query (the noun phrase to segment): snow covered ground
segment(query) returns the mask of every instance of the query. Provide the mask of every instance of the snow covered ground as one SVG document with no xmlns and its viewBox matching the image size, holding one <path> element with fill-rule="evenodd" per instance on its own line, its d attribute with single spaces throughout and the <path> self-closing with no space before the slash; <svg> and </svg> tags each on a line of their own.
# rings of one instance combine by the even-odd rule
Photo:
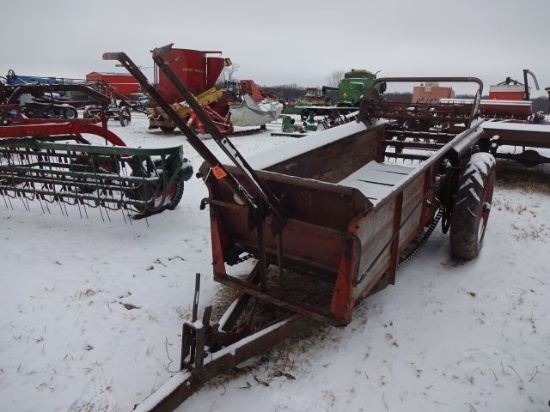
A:
<svg viewBox="0 0 550 412">
<path fill-rule="evenodd" d="M 238 374 L 217 378 L 185 402 L 179 411 L 303 412 L 334 411 L 548 411 L 550 395 L 550 280 L 547 261 L 550 232 L 550 183 L 542 190 L 525 190 L 523 184 L 498 185 L 481 256 L 471 262 L 459 265 L 449 259 L 448 238 L 438 228 L 418 255 L 399 270 L 396 284 L 362 302 L 353 321 L 345 328 L 322 327 L 273 349 L 266 357 Z M 188 183 L 179 208 L 139 221 L 125 220 L 119 212 L 106 215 L 90 208 L 87 218 L 81 218 L 77 209 L 69 209 L 66 217 L 58 207 L 45 214 L 37 203 L 10 209 L 0 205 L 0 410 L 9 412 L 40 411 L 128 411 L 166 381 L 179 363 L 179 336 L 183 319 L 189 319 L 196 272 L 201 274 L 200 308 L 215 302 L 221 286 L 212 282 L 208 211 L 199 210 L 199 201 L 208 194 L 202 181 L 194 178 Z M 180 134 L 168 136 L 148 131 L 145 117 L 135 117 L 130 127 L 124 129 L 113 121 L 109 127 L 131 146 L 155 147 L 183 144 L 185 153 L 197 170 L 202 161 Z M 266 132 L 232 139 L 245 156 L 296 140 Z M 215 147 L 213 140 L 204 140 L 209 147 Z"/>
</svg>

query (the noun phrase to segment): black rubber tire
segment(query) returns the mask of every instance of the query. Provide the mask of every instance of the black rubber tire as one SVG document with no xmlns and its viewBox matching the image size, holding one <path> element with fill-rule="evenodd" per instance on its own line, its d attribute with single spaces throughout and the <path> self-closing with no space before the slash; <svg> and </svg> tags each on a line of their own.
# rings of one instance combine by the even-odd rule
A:
<svg viewBox="0 0 550 412">
<path fill-rule="evenodd" d="M 175 131 L 175 127 L 167 126 L 160 126 L 160 128 L 163 132 L 168 133 L 174 132 Z"/>
<path fill-rule="evenodd" d="M 185 176 L 184 172 L 180 170 L 174 182 L 168 189 L 169 193 L 168 193 L 163 205 L 156 205 L 154 200 L 149 206 L 139 210 L 137 214 L 132 217 L 135 219 L 140 219 L 160 213 L 165 210 L 174 210 L 177 206 L 181 200 L 184 192 L 184 188 Z"/>
<path fill-rule="evenodd" d="M 183 171 L 180 170 L 173 185 L 174 185 L 174 191 L 167 205 L 167 209 L 171 210 L 175 209 L 181 200 L 184 192 L 185 182 L 184 175 Z"/>
<path fill-rule="evenodd" d="M 495 177 L 495 169 L 496 163 L 492 154 L 479 152 L 474 154 L 468 162 L 461 177 L 455 199 L 451 217 L 450 240 L 451 255 L 454 259 L 468 261 L 474 259 L 478 254 L 482 244 L 491 207 Z"/>
<path fill-rule="evenodd" d="M 78 113 L 76 109 L 71 107 L 70 107 L 64 110 L 63 117 L 67 119 L 74 119 L 78 118 Z"/>
</svg>

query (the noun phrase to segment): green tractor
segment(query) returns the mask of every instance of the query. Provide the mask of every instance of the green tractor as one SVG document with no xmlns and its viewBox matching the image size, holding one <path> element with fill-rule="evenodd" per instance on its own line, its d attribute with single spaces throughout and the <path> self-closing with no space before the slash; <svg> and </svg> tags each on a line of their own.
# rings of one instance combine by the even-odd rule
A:
<svg viewBox="0 0 550 412">
<path fill-rule="evenodd" d="M 366 70 L 359 70 L 353 69 L 344 74 L 344 78 L 340 81 L 338 87 L 324 86 L 322 88 L 312 87 L 306 88 L 306 94 L 297 100 L 294 106 L 295 112 L 286 111 L 287 114 L 291 114 L 300 113 L 302 121 L 306 121 L 311 115 L 321 115 L 328 116 L 336 110 L 341 114 L 344 114 L 359 110 L 363 92 L 371 87 L 376 78 L 376 74 Z M 386 88 L 385 82 L 376 86 L 377 91 L 381 94 L 385 92 Z M 328 96 L 327 91 L 337 91 L 337 96 Z"/>
<path fill-rule="evenodd" d="M 336 107 L 347 107 L 357 109 L 358 111 L 364 90 L 369 89 L 376 78 L 376 74 L 366 70 L 359 70 L 353 69 L 345 74 L 344 77 L 340 82 L 338 87 L 323 86 L 323 92 L 325 93 L 329 90 L 334 90 L 338 91 L 336 102 Z M 376 87 L 379 93 L 383 93 L 385 90 L 385 84 L 381 84 Z"/>
</svg>

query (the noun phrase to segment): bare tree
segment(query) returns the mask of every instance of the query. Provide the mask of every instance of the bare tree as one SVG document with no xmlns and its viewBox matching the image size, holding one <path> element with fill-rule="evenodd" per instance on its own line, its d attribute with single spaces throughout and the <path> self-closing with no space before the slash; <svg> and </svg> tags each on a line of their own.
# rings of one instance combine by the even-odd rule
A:
<svg viewBox="0 0 550 412">
<path fill-rule="evenodd" d="M 342 79 L 344 78 L 345 72 L 344 70 L 334 70 L 331 74 L 331 75 L 326 78 L 327 84 L 328 82 L 327 86 L 338 87 Z"/>
<path fill-rule="evenodd" d="M 237 80 L 235 77 L 235 72 L 239 69 L 239 65 L 235 63 L 233 63 L 230 65 L 225 67 L 222 72 L 220 79 L 223 83 Z"/>
</svg>

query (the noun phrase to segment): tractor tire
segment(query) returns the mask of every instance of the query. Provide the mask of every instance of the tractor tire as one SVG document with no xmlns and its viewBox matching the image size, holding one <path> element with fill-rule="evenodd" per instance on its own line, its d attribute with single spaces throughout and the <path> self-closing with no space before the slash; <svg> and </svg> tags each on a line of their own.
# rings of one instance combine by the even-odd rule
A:
<svg viewBox="0 0 550 412">
<path fill-rule="evenodd" d="M 67 119 L 74 119 L 78 118 L 78 113 L 76 109 L 72 107 L 69 107 L 64 110 L 63 117 Z"/>
<path fill-rule="evenodd" d="M 171 133 L 175 131 L 175 127 L 167 126 L 160 126 L 160 129 L 165 133 Z"/>
<path fill-rule="evenodd" d="M 450 232 L 450 243 L 451 255 L 454 259 L 468 261 L 474 259 L 478 254 L 482 244 L 491 207 L 495 177 L 495 169 L 496 163 L 492 154 L 479 152 L 472 155 L 465 168 L 459 182 L 458 190 L 456 194 L 451 217 Z"/>
</svg>

